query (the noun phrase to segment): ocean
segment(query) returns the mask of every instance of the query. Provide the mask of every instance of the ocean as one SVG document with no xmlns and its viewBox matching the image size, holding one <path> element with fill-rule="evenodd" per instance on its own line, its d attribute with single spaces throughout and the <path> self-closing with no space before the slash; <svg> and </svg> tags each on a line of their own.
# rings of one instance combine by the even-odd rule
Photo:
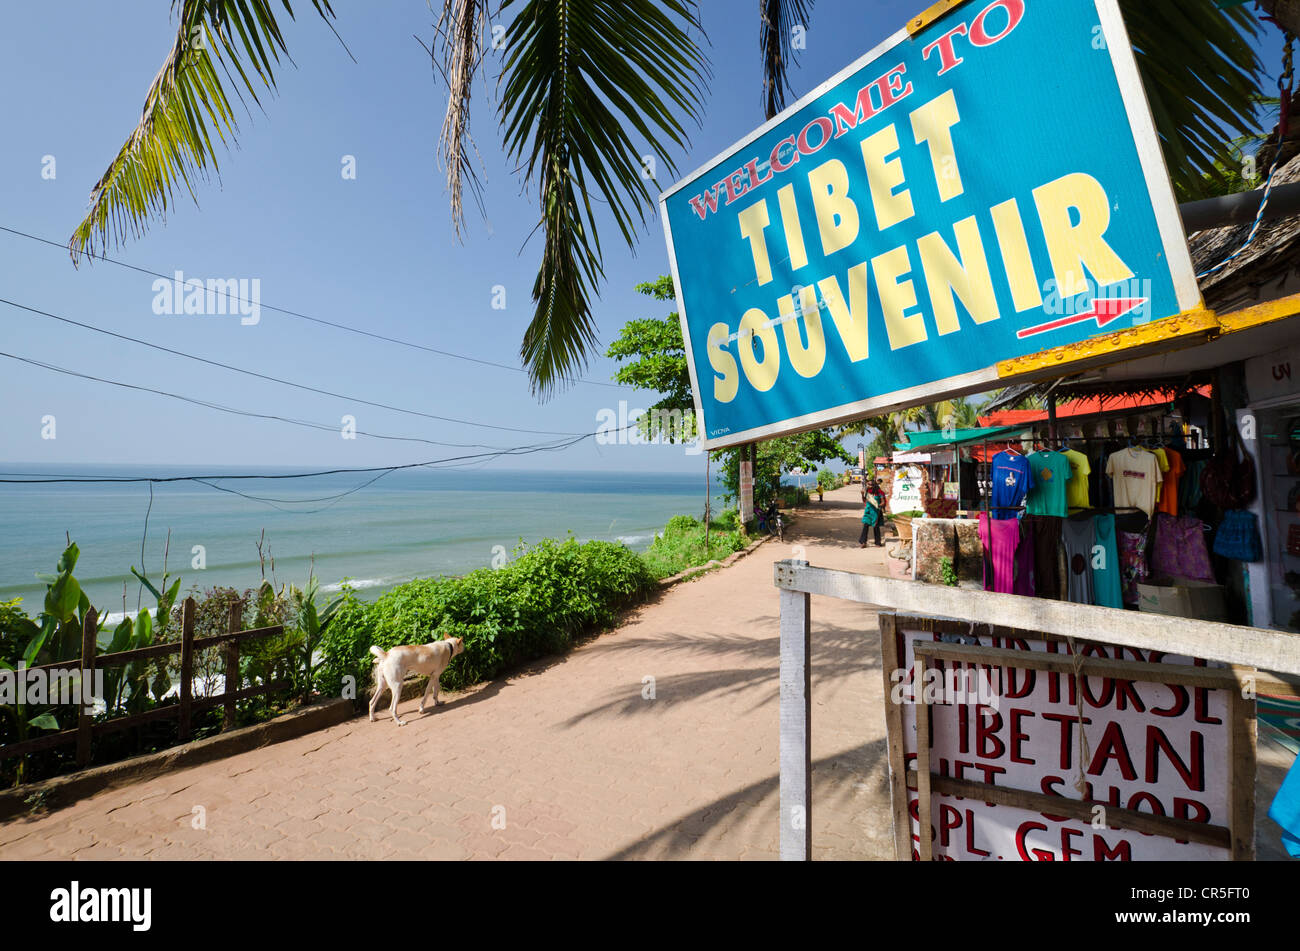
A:
<svg viewBox="0 0 1300 951">
<path fill-rule="evenodd" d="M 151 506 L 149 484 L 63 483 L 32 485 L 0 484 L 0 602 L 21 595 L 23 609 L 34 617 L 42 608 L 45 586 L 35 573 L 52 574 L 69 535 L 81 551 L 75 575 L 97 609 L 116 618 L 153 602 L 129 571 L 140 565 L 155 584 L 161 577 L 166 547 L 168 572 L 182 579 L 182 592 L 213 587 L 256 588 L 264 576 L 276 584 L 303 584 L 313 568 L 324 592 L 337 592 L 344 578 L 368 599 L 412 578 L 456 575 L 502 562 L 521 541 L 532 544 L 545 537 L 614 540 L 641 552 L 674 514 L 703 515 L 705 475 L 587 472 L 411 469 L 391 473 L 362 488 L 373 475 L 342 474 L 303 480 L 227 480 L 206 485 L 187 481 L 154 484 Z M 0 464 L 7 476 L 37 473 L 64 475 L 171 476 L 294 471 L 292 467 L 254 469 Z M 721 512 L 722 489 L 714 483 L 713 511 Z"/>
</svg>

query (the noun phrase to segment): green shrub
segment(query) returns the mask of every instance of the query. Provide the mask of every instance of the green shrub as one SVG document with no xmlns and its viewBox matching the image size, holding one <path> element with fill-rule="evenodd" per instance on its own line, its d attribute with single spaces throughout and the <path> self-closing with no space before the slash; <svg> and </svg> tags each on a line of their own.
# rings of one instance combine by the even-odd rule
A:
<svg viewBox="0 0 1300 951">
<path fill-rule="evenodd" d="M 581 544 L 573 537 L 563 541 L 547 539 L 530 548 L 520 546 L 514 559 L 498 570 L 480 569 L 458 578 L 419 579 L 394 588 L 369 605 L 359 600 L 349 588 L 321 640 L 322 661 L 317 674 L 317 687 L 324 695 L 339 696 L 348 676 L 355 678 L 358 701 L 367 697 L 373 685 L 373 657 L 368 653 L 371 645 L 386 649 L 408 643 L 425 643 L 448 635 L 465 638 L 465 650 L 442 675 L 442 686 L 453 690 L 493 677 L 503 669 L 525 661 L 565 650 L 579 632 L 612 624 L 622 608 L 640 599 L 653 586 L 653 576 L 639 557 L 621 544 L 596 540 Z"/>
<path fill-rule="evenodd" d="M 705 545 L 705 532 L 702 522 L 687 516 L 677 516 L 670 520 L 663 533 L 655 539 L 641 557 L 656 579 L 670 577 L 690 568 L 705 564 L 714 559 L 721 559 L 746 547 L 751 539 L 738 530 L 738 512 L 729 509 L 723 517 L 711 524 L 707 552 Z"/>
<path fill-rule="evenodd" d="M 354 697 L 362 696 L 367 688 L 359 674 L 360 668 L 358 659 L 367 655 L 368 648 L 374 641 L 369 617 L 372 606 L 356 597 L 355 590 L 345 583 L 342 590 L 343 600 L 323 634 L 319 648 L 323 657 L 315 673 L 315 688 L 321 695 L 332 698 L 344 696 L 348 677 L 354 678 L 352 685 Z"/>
</svg>

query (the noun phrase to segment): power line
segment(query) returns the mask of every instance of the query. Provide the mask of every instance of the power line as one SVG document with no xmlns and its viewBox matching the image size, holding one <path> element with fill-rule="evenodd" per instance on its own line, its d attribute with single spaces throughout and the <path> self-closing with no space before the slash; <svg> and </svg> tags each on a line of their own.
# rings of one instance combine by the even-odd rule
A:
<svg viewBox="0 0 1300 951">
<path fill-rule="evenodd" d="M 410 341 L 392 337 L 333 321 L 311 316 L 303 313 L 258 302 L 258 306 L 277 313 L 393 344 L 460 360 L 526 374 L 526 369 L 440 349 Z M 174 275 L 169 275 L 92 252 L 83 250 L 84 255 L 127 269 L 174 282 Z M 0 231 L 51 246 L 66 251 L 66 245 L 49 239 L 0 225 Z M 578 378 L 566 378 L 566 382 L 620 389 L 625 385 Z M 251 303 L 247 299 L 224 290 L 222 294 L 230 301 Z"/>
<path fill-rule="evenodd" d="M 293 382 L 176 350 L 49 312 L 44 311 L 0 297 L 0 303 L 37 315 L 191 360 L 278 384 L 355 403 L 440 421 L 503 431 L 539 435 L 569 436 L 578 435 L 570 432 L 546 431 L 503 426 L 443 416 L 367 400 Z"/>
<path fill-rule="evenodd" d="M 564 450 L 602 431 L 578 435 L 566 440 L 550 443 L 533 445 L 390 466 L 346 467 L 297 473 L 249 474 L 214 474 L 171 476 L 77 476 L 34 473 L 26 477 L 14 478 L 10 476 L 27 476 L 20 473 L 3 473 L 0 483 L 14 484 L 87 483 L 167 483 L 208 480 L 215 481 L 238 480 L 289 480 L 343 474 L 386 473 L 415 468 L 437 466 L 451 463 Z"/>
<path fill-rule="evenodd" d="M 236 415 L 280 422 L 333 433 L 339 432 L 338 426 L 240 409 L 209 401 L 147 387 L 99 377 L 1 351 L 0 356 L 30 365 L 77 378 L 171 398 L 207 408 Z M 490 450 L 508 448 L 481 444 L 461 444 L 444 442 L 414 437 L 379 434 L 357 429 L 356 434 L 386 440 L 416 442 L 452 448 L 481 448 Z"/>
</svg>

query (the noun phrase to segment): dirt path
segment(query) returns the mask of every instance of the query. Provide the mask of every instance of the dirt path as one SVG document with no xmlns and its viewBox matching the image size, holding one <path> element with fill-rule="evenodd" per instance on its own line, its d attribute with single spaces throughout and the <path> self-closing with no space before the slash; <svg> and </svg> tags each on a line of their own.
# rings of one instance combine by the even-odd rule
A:
<svg viewBox="0 0 1300 951">
<path fill-rule="evenodd" d="M 769 541 L 736 564 L 671 589 L 633 614 L 621 627 L 559 658 L 458 696 L 421 718 L 412 699 L 400 707 L 408 726 L 358 720 L 280 744 L 90 798 L 49 816 L 0 825 L 0 859 L 74 858 L 776 858 L 778 804 L 778 601 L 771 564 L 798 553 L 820 566 L 885 574 L 883 549 L 858 549 L 858 488 L 841 489 L 801 512 L 783 542 Z M 815 598 L 812 840 L 818 858 L 888 858 L 891 853 L 876 615 L 859 605 Z"/>
</svg>

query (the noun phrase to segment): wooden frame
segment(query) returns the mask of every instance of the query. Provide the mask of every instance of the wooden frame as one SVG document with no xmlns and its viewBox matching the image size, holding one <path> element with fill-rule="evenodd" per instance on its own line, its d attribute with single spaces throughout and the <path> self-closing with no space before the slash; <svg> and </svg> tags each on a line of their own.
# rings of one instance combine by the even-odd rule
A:
<svg viewBox="0 0 1300 951">
<path fill-rule="evenodd" d="M 787 597 L 793 593 L 833 597 L 884 608 L 879 617 L 884 697 L 892 690 L 891 672 L 900 668 L 897 646 L 897 616 L 889 610 L 920 615 L 909 619 L 924 629 L 946 633 L 1005 638 L 1025 637 L 1098 643 L 1096 631 L 1106 631 L 1104 643 L 1221 661 L 1234 666 L 1225 669 L 1139 664 L 1141 674 L 1158 667 L 1161 680 L 1167 680 L 1171 668 L 1205 686 L 1234 687 L 1248 681 L 1254 689 L 1285 696 L 1300 696 L 1300 636 L 1282 632 L 978 591 L 970 591 L 815 567 L 803 561 L 788 560 L 774 563 L 774 583 L 781 591 L 781 784 L 782 794 L 781 853 L 783 860 L 811 858 L 810 825 L 797 829 L 785 820 L 786 789 L 810 791 L 811 767 L 805 751 L 811 749 L 809 640 L 811 635 L 810 599 Z M 1233 804 L 1230 826 L 1234 859 L 1253 856 L 1255 703 L 1235 688 L 1229 691 L 1229 756 L 1238 789 L 1249 783 L 1250 795 L 1228 798 Z M 905 768 L 902 711 L 898 705 L 885 703 L 895 854 L 901 861 L 912 858 L 907 794 L 909 773 Z M 930 777 L 927 763 L 926 780 L 934 791 L 973 790 L 957 779 Z M 1141 819 L 1109 808 L 1120 828 L 1125 820 L 1135 830 Z M 1088 658 L 1089 672 L 1100 673 L 1103 664 L 1130 663 Z M 1177 828 L 1182 838 L 1206 834 L 1204 824 L 1195 829 Z M 973 796 L 1004 795 L 1010 791 L 992 787 Z M 804 658 L 801 666 L 786 667 L 787 654 Z M 1053 799 L 1051 806 L 1059 815 L 1067 799 Z M 1251 667 L 1278 672 L 1284 676 L 1270 676 Z M 1223 833 L 1214 831 L 1215 843 L 1222 842 Z"/>
<path fill-rule="evenodd" d="M 1055 655 L 989 647 L 919 641 L 914 641 L 914 684 L 922 684 L 930 660 L 1050 671 L 1074 677 L 1100 676 L 1120 680 L 1174 684 L 1228 691 L 1228 774 L 1227 799 L 1231 825 L 1224 827 L 1155 815 L 1104 804 L 1106 826 L 1207 844 L 1228 850 L 1233 860 L 1254 861 L 1254 792 L 1256 765 L 1255 701 L 1242 697 L 1243 675 L 1254 675 L 1247 668 L 1228 669 L 1101 659 L 1076 655 Z M 931 723 L 928 703 L 923 690 L 915 700 L 917 732 L 917 770 L 906 770 L 905 763 L 891 764 L 917 782 L 921 861 L 932 861 L 932 846 L 926 831 L 931 828 L 932 792 L 1090 821 L 1094 802 L 1046 795 L 1037 792 L 932 774 L 930 770 Z M 892 625 L 896 647 L 898 628 L 918 619 L 895 616 Z M 905 828 L 910 834 L 910 820 Z"/>
<path fill-rule="evenodd" d="M 97 654 L 98 615 L 93 606 L 84 618 L 81 657 L 25 669 L 43 671 L 80 670 L 84 678 L 97 669 L 122 666 L 143 660 L 181 654 L 181 678 L 178 702 L 139 713 L 96 723 L 84 704 L 79 710 L 76 727 L 0 747 L 0 761 L 76 742 L 76 762 L 80 769 L 90 764 L 92 738 L 162 719 L 178 717 L 181 741 L 189 739 L 192 714 L 219 705 L 224 707 L 223 732 L 234 728 L 237 701 L 288 688 L 291 684 L 286 679 L 239 690 L 239 644 L 246 640 L 283 634 L 283 625 L 239 631 L 242 615 L 242 604 L 232 605 L 228 619 L 228 634 L 194 638 L 196 604 L 193 598 L 186 598 L 182 605 L 182 632 L 180 641 L 110 654 Z M 226 676 L 224 693 L 216 696 L 195 699 L 191 693 L 195 652 L 225 644 Z"/>
</svg>

